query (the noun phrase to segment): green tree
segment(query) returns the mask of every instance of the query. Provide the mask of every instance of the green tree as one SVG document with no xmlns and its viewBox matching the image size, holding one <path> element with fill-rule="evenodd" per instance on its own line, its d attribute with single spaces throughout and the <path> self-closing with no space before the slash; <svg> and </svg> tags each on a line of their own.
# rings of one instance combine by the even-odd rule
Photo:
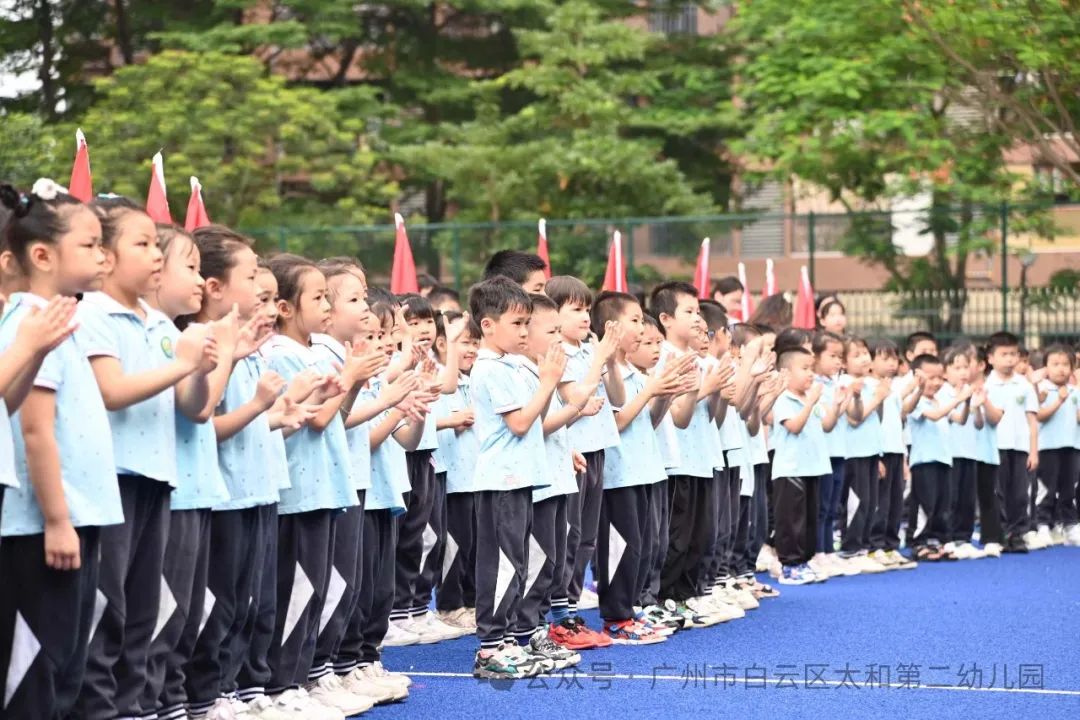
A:
<svg viewBox="0 0 1080 720">
<path fill-rule="evenodd" d="M 56 160 L 65 154 L 60 148 L 70 148 L 72 157 L 74 152 L 74 139 L 71 135 L 65 143 L 53 137 L 37 115 L 26 113 L 9 113 L 0 118 L 0 181 L 9 183 L 27 191 L 36 179 L 44 174 L 48 168 L 59 167 Z M 66 186 L 69 174 L 58 172 L 54 179 Z"/>
</svg>

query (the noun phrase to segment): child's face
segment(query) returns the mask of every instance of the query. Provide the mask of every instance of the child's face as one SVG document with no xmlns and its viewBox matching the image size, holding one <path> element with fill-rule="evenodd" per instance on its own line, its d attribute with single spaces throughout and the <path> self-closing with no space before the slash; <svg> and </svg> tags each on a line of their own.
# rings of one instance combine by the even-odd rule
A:
<svg viewBox="0 0 1080 720">
<path fill-rule="evenodd" d="M 165 259 L 161 283 L 157 293 L 157 301 L 162 311 L 171 318 L 197 313 L 202 308 L 204 281 L 199 273 L 200 255 L 197 247 L 185 237 L 177 235 L 170 245 L 168 255 Z"/>
<path fill-rule="evenodd" d="M 969 361 L 966 354 L 962 354 L 955 357 L 945 370 L 946 378 L 949 384 L 955 388 L 960 388 L 969 382 Z"/>
<path fill-rule="evenodd" d="M 829 305 L 825 314 L 821 319 L 822 328 L 828 331 L 842 336 L 846 328 L 846 316 L 842 307 L 838 303 L 833 303 Z"/>
<path fill-rule="evenodd" d="M 1056 352 L 1046 357 L 1046 367 L 1047 378 L 1057 385 L 1066 385 L 1072 373 L 1072 367 L 1069 362 L 1069 356 L 1061 352 Z"/>
<path fill-rule="evenodd" d="M 376 349 L 381 352 L 388 358 L 392 357 L 396 349 L 396 343 L 392 340 L 394 322 L 392 317 L 388 318 L 385 324 L 380 321 L 377 316 L 371 314 L 368 321 L 369 329 L 374 341 Z"/>
<path fill-rule="evenodd" d="M 650 370 L 658 364 L 660 358 L 663 336 L 658 329 L 650 324 L 645 324 L 642 338 L 635 351 L 628 354 L 629 361 L 636 367 L 643 370 Z"/>
<path fill-rule="evenodd" d="M 561 341 L 561 327 L 562 313 L 545 308 L 544 309 L 534 310 L 528 324 L 527 356 L 531 359 L 536 360 L 546 354 L 553 344 Z"/>
<path fill-rule="evenodd" d="M 534 294 L 544 294 L 546 282 L 545 274 L 543 270 L 536 270 L 529 273 L 525 281 L 521 286 L 527 293 Z"/>
<path fill-rule="evenodd" d="M 691 294 L 678 294 L 676 307 L 673 314 L 662 313 L 660 319 L 666 331 L 668 337 L 673 341 L 680 344 L 691 344 L 703 334 L 705 328 L 701 317 L 698 299 Z"/>
<path fill-rule="evenodd" d="M 323 332 L 329 327 L 331 307 L 327 295 L 327 285 L 325 277 L 318 269 L 309 269 L 303 273 L 299 281 L 300 291 L 296 306 L 293 310 L 297 329 L 303 335 L 309 335 L 313 333 Z"/>
<path fill-rule="evenodd" d="M 528 345 L 530 314 L 524 307 L 512 307 L 497 318 L 485 317 L 480 322 L 486 344 L 497 352 L 505 354 L 528 354 Z"/>
<path fill-rule="evenodd" d="M 996 371 L 1004 375 L 1011 375 L 1016 368 L 1019 362 L 1019 348 L 1015 346 L 998 346 L 993 349 L 988 358 L 990 366 Z"/>
<path fill-rule="evenodd" d="M 895 377 L 898 371 L 899 359 L 894 353 L 879 352 L 872 360 L 871 371 L 874 376 L 881 378 L 890 378 Z"/>
<path fill-rule="evenodd" d="M 1018 355 L 1018 360 L 1014 371 L 1022 375 L 1029 375 L 1031 368 L 1028 355 Z"/>
<path fill-rule="evenodd" d="M 459 302 L 451 297 L 443 297 L 437 304 L 433 304 L 433 309 L 442 313 L 455 312 L 460 313 L 462 310 Z"/>
<path fill-rule="evenodd" d="M 235 305 L 242 319 L 250 319 L 262 305 L 256 280 L 257 276 L 268 275 L 273 281 L 273 274 L 268 270 L 259 270 L 257 263 L 257 256 L 250 248 L 244 247 L 234 252 L 232 266 L 227 272 L 219 287 L 220 305 L 228 311 Z M 276 279 L 273 283 L 275 295 L 277 288 Z"/>
<path fill-rule="evenodd" d="M 331 304 L 329 333 L 341 342 L 353 342 L 363 330 L 369 327 L 368 319 L 372 315 L 364 297 L 364 288 L 356 276 L 347 273 L 335 276 L 327 282 L 334 298 Z"/>
<path fill-rule="evenodd" d="M 642 309 L 635 301 L 634 303 L 627 303 L 618 319 L 624 333 L 619 349 L 626 355 L 630 355 L 640 346 L 644 333 L 644 325 Z"/>
<path fill-rule="evenodd" d="M 802 394 L 808 392 L 814 381 L 814 375 L 813 368 L 814 360 L 812 355 L 799 353 L 791 362 L 788 367 L 789 372 L 788 389 L 796 393 Z"/>
<path fill-rule="evenodd" d="M 741 313 L 741 308 L 744 292 L 741 288 L 731 292 L 723 294 L 717 293 L 713 298 L 724 307 L 725 312 L 729 315 Z"/>
<path fill-rule="evenodd" d="M 843 367 L 843 347 L 842 343 L 832 341 L 826 343 L 825 347 L 817 357 L 817 372 L 824 376 L 833 377 L 840 372 Z"/>
<path fill-rule="evenodd" d="M 577 343 L 583 341 L 589 336 L 590 328 L 590 306 L 577 302 L 568 302 L 560 307 L 558 312 L 562 335 L 568 341 Z"/>
<path fill-rule="evenodd" d="M 731 336 L 727 327 L 721 327 L 713 331 L 706 331 L 706 337 L 709 342 L 709 354 L 718 358 L 730 349 L 731 341 Z M 711 338 L 708 337 L 711 333 Z"/>
<path fill-rule="evenodd" d="M 411 317 L 406 322 L 406 330 L 412 339 L 414 344 L 421 347 L 425 350 L 430 349 L 434 344 L 436 336 L 436 325 L 433 317 Z"/>
<path fill-rule="evenodd" d="M 912 351 L 909 354 L 908 359 L 911 360 L 921 355 L 926 354 L 937 356 L 938 352 L 937 345 L 935 341 L 928 339 L 920 339 L 915 344 Z"/>
<path fill-rule="evenodd" d="M 471 370 L 476 358 L 479 347 L 479 340 L 475 337 L 467 333 L 459 341 L 460 352 L 459 361 L 459 370 L 464 373 L 468 374 Z"/>
<path fill-rule="evenodd" d="M 114 240 L 112 249 L 106 252 L 111 266 L 109 273 L 119 287 L 141 296 L 157 290 L 161 282 L 163 263 L 163 255 L 158 243 L 155 224 L 148 216 L 140 212 L 126 212 L 119 221 L 117 235 Z"/>
<path fill-rule="evenodd" d="M 926 378 L 926 383 L 923 391 L 923 395 L 929 398 L 934 398 L 945 382 L 943 366 L 939 363 L 926 363 L 921 366 L 918 371 Z"/>
<path fill-rule="evenodd" d="M 95 214 L 84 206 L 78 206 L 68 216 L 68 231 L 56 241 L 57 266 L 56 275 L 59 293 L 68 295 L 100 289 L 106 272 L 106 254 L 102 245 L 102 229 L 99 221 Z"/>
<path fill-rule="evenodd" d="M 279 314 L 277 306 L 278 296 L 278 285 L 275 277 L 272 272 L 267 269 L 258 269 L 254 278 L 255 298 L 255 308 L 253 312 L 262 314 L 272 326 L 276 322 Z"/>
<path fill-rule="evenodd" d="M 845 361 L 847 373 L 855 377 L 860 377 L 865 376 L 870 369 L 871 363 L 871 359 L 868 349 L 862 344 L 854 343 L 849 346 Z"/>
</svg>

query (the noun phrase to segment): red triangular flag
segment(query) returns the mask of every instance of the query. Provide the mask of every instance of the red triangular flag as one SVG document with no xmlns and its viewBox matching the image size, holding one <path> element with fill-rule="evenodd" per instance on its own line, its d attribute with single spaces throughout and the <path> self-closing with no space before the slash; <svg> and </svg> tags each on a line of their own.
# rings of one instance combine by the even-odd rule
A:
<svg viewBox="0 0 1080 720">
<path fill-rule="evenodd" d="M 546 234 L 546 222 L 542 217 L 538 222 L 538 235 L 537 254 L 545 263 L 544 273 L 546 279 L 551 279 L 551 270 L 548 249 L 548 244 Z"/>
<path fill-rule="evenodd" d="M 695 271 L 694 284 L 698 291 L 698 299 L 704 299 L 709 297 L 710 285 L 709 260 L 710 248 L 710 238 L 705 238 L 702 242 L 700 248 Z"/>
<path fill-rule="evenodd" d="M 602 289 L 619 292 L 626 292 L 627 285 L 625 267 L 623 261 L 621 235 L 619 231 L 615 231 L 609 248 L 608 261 Z"/>
<path fill-rule="evenodd" d="M 76 132 L 77 150 L 68 187 L 68 194 L 85 203 L 89 202 L 93 199 L 92 180 L 87 143 L 83 131 L 79 128 Z"/>
<path fill-rule="evenodd" d="M 750 290 L 747 282 L 745 265 L 740 262 L 737 267 L 738 278 L 743 287 L 740 314 L 741 316 L 740 321 L 745 323 L 749 321 L 753 314 L 755 309 Z"/>
<path fill-rule="evenodd" d="M 391 290 L 394 294 L 415 293 L 419 292 L 417 273 L 403 218 L 398 212 L 394 214 L 396 232 L 391 279 Z"/>
<path fill-rule="evenodd" d="M 793 313 L 792 327 L 810 330 L 814 330 L 816 326 L 814 295 L 806 266 L 802 266 L 799 287 Z"/>
<path fill-rule="evenodd" d="M 763 298 L 772 296 L 778 293 L 773 260 L 770 258 L 766 260 L 766 273 L 765 284 L 762 296 Z"/>
<path fill-rule="evenodd" d="M 192 176 L 190 179 L 191 187 L 191 192 L 185 218 L 185 231 L 190 232 L 198 228 L 212 224 L 206 211 L 201 192 L 201 185 L 196 177 Z"/>
<path fill-rule="evenodd" d="M 156 223 L 173 223 L 168 206 L 163 168 L 162 154 L 159 152 L 154 155 L 152 162 L 152 175 L 146 205 L 146 212 Z"/>
</svg>

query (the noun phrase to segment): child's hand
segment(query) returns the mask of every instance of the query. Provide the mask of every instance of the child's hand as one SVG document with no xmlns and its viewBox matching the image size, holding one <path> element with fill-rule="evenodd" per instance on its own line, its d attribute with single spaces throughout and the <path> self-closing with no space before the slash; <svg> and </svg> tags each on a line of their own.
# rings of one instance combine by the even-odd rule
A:
<svg viewBox="0 0 1080 720">
<path fill-rule="evenodd" d="M 605 402 L 603 397 L 595 395 L 589 397 L 584 406 L 578 413 L 582 416 L 596 416 L 602 408 Z"/>
<path fill-rule="evenodd" d="M 617 321 L 609 321 L 605 324 L 604 339 L 594 343 L 595 351 L 597 358 L 603 363 L 607 363 L 613 358 L 625 334 L 624 329 L 621 323 Z"/>
<path fill-rule="evenodd" d="M 1038 469 L 1039 465 L 1039 457 L 1037 452 L 1032 453 L 1028 453 L 1028 457 L 1026 465 L 1028 472 L 1034 472 Z"/>
<path fill-rule="evenodd" d="M 650 397 L 673 395 L 679 392 L 684 384 L 683 375 L 679 372 L 680 368 L 675 364 L 668 364 L 661 374 L 649 376 L 646 383 L 645 390 Z"/>
<path fill-rule="evenodd" d="M 286 396 L 282 396 L 271 411 L 278 426 L 292 430 L 298 430 L 317 414 L 317 407 L 296 403 Z"/>
<path fill-rule="evenodd" d="M 452 412 L 448 418 L 452 428 L 462 428 L 471 427 L 474 422 L 474 413 L 472 409 L 463 409 Z"/>
<path fill-rule="evenodd" d="M 269 371 L 262 374 L 259 379 L 256 387 L 255 398 L 264 411 L 270 409 L 274 404 L 284 388 L 286 384 L 283 378 L 277 372 Z"/>
<path fill-rule="evenodd" d="M 429 411 L 428 405 L 420 399 L 418 395 L 415 394 L 405 398 L 397 404 L 396 409 L 403 413 L 410 422 L 423 422 Z"/>
<path fill-rule="evenodd" d="M 35 355 L 44 355 L 56 348 L 74 332 L 77 326 L 74 321 L 76 306 L 75 298 L 58 295 L 52 298 L 44 308 L 30 306 L 28 311 L 20 323 L 16 333 L 16 342 L 23 344 Z"/>
<path fill-rule="evenodd" d="M 572 451 L 572 463 L 575 474 L 585 473 L 587 470 L 587 463 L 582 453 L 576 451 Z"/>
<path fill-rule="evenodd" d="M 736 393 L 736 387 L 734 383 L 730 383 L 721 388 L 720 395 L 723 400 L 729 403 L 734 401 Z"/>
<path fill-rule="evenodd" d="M 539 367 L 539 376 L 542 384 L 556 385 L 562 378 L 564 373 L 567 361 L 566 355 L 561 343 L 553 343 L 544 356 L 540 358 Z"/>
<path fill-rule="evenodd" d="M 701 393 L 707 395 L 711 395 L 718 392 L 725 387 L 734 376 L 735 370 L 729 362 L 721 362 L 721 364 L 712 368 L 707 372 L 702 380 L 701 389 Z"/>
<path fill-rule="evenodd" d="M 750 375 L 756 379 L 768 373 L 775 366 L 775 355 L 771 352 L 757 358 L 750 367 Z"/>
<path fill-rule="evenodd" d="M 421 381 L 414 371 L 407 371 L 399 376 L 392 382 L 384 386 L 380 393 L 380 397 L 389 408 L 397 405 L 402 401 L 412 392 L 420 387 Z"/>
<path fill-rule="evenodd" d="M 812 405 L 816 403 L 821 398 L 823 391 L 823 385 L 815 381 L 807 392 L 807 402 Z"/>
<path fill-rule="evenodd" d="M 874 398 L 877 400 L 884 400 L 889 395 L 891 388 L 891 382 L 887 379 L 883 379 L 876 385 L 874 393 Z"/>
<path fill-rule="evenodd" d="M 273 326 L 263 314 L 256 314 L 240 327 L 233 350 L 233 360 L 238 361 L 253 354 L 268 340 L 273 336 Z"/>
<path fill-rule="evenodd" d="M 297 373 L 289 384 L 286 393 L 290 399 L 297 403 L 303 402 L 314 392 L 315 388 L 322 380 L 322 376 L 310 368 Z"/>
<path fill-rule="evenodd" d="M 67 571 L 80 569 L 81 565 L 80 539 L 75 529 L 69 519 L 65 517 L 57 523 L 46 523 L 44 530 L 44 546 L 45 562 L 47 566 L 55 570 Z"/>
<path fill-rule="evenodd" d="M 927 379 L 924 373 L 920 370 L 915 370 L 914 376 L 917 386 L 920 392 L 925 390 Z"/>
<path fill-rule="evenodd" d="M 883 480 L 886 476 L 886 469 L 884 464 L 882 461 L 878 461 L 878 478 Z"/>
<path fill-rule="evenodd" d="M 864 386 L 864 381 L 861 377 L 851 382 L 849 386 L 850 390 L 852 396 L 860 395 Z"/>
<path fill-rule="evenodd" d="M 177 362 L 190 371 L 206 373 L 213 369 L 217 364 L 217 345 L 210 332 L 210 327 L 206 325 L 194 325 L 189 327 L 180 335 L 175 348 L 175 355 Z"/>
<path fill-rule="evenodd" d="M 364 382 L 373 377 L 389 362 L 386 355 L 373 347 L 366 341 L 360 341 L 354 345 L 350 343 L 345 344 L 346 353 L 344 362 L 340 370 L 344 384 L 351 387 Z"/>
<path fill-rule="evenodd" d="M 218 320 L 207 323 L 211 329 L 211 333 L 216 340 L 222 355 L 228 357 L 233 357 L 240 332 L 238 305 L 234 304 L 230 312 Z"/>
<path fill-rule="evenodd" d="M 346 392 L 347 389 L 339 376 L 331 374 L 320 377 L 320 381 L 314 388 L 312 399 L 313 404 L 320 405 L 335 397 Z"/>
<path fill-rule="evenodd" d="M 1045 379 L 1047 375 L 1047 372 L 1046 368 L 1040 368 L 1040 369 L 1029 372 L 1029 380 L 1032 384 L 1037 385 Z"/>
<path fill-rule="evenodd" d="M 974 390 L 971 397 L 970 407 L 974 409 L 982 406 L 986 399 L 986 391 L 981 387 Z"/>
<path fill-rule="evenodd" d="M 1067 400 L 1071 391 L 1067 385 L 1063 385 L 1058 388 L 1058 395 L 1059 399 L 1063 402 Z"/>
<path fill-rule="evenodd" d="M 850 398 L 850 389 L 846 387 L 837 387 L 833 396 L 833 403 L 834 407 L 839 408 L 843 406 Z"/>
<path fill-rule="evenodd" d="M 463 334 L 468 325 L 469 318 L 469 314 L 466 310 L 459 319 L 458 318 L 446 325 L 446 340 L 448 345 L 452 345 L 458 342 Z"/>
<path fill-rule="evenodd" d="M 958 392 L 957 397 L 958 401 L 962 403 L 972 397 L 973 391 L 970 385 L 966 385 Z"/>
</svg>

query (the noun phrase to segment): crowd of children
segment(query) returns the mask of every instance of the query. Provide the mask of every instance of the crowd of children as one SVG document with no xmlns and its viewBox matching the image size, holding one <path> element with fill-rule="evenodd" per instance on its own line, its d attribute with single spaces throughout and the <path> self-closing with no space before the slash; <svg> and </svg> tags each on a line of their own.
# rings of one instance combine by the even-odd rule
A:
<svg viewBox="0 0 1080 720">
<path fill-rule="evenodd" d="M 219 225 L 186 232 L 153 222 L 138 204 L 111 195 L 84 205 L 49 181 L 26 193 L 0 185 L 4 213 L 0 281 L 6 301 L 0 321 L 0 397 L 12 423 L 0 423 L 0 673 L 5 679 L 3 718 L 338 720 L 408 696 L 411 680 L 382 666 L 381 648 L 477 635 L 474 676 L 491 679 L 526 677 L 572 666 L 590 648 L 664 642 L 675 632 L 736 620 L 780 593 L 754 575 L 768 570 L 784 586 L 917 566 L 918 562 L 978 558 L 1066 543 L 1080 546 L 1076 481 L 1080 472 L 1080 393 L 1075 352 L 1058 344 L 1024 358 L 1016 336 L 995 332 L 984 347 L 958 341 L 941 353 L 932 335 L 915 332 L 904 346 L 847 335 L 843 304 L 832 296 L 819 303 L 817 333 L 767 323 L 731 321 L 743 288 L 726 278 L 715 300 L 699 300 L 695 287 L 675 280 L 655 286 L 648 301 L 624 292 L 593 293 L 576 277 L 547 277 L 540 257 L 513 251 L 496 252 L 466 303 L 446 287 L 400 296 L 369 286 L 355 258 L 257 257 L 247 237 Z M 591 629 L 578 612 L 598 606 L 602 625 Z"/>
</svg>

